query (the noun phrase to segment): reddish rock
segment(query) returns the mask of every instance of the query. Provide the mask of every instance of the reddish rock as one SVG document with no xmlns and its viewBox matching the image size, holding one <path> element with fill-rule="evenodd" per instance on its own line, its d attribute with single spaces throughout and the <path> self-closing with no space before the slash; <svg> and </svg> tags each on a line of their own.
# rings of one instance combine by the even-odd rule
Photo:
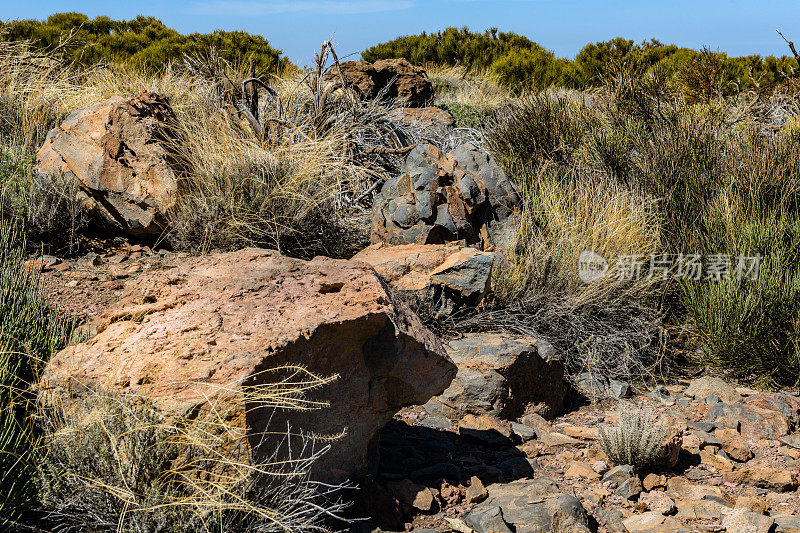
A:
<svg viewBox="0 0 800 533">
<path fill-rule="evenodd" d="M 529 413 L 520 418 L 520 423 L 532 428 L 535 431 L 538 438 L 542 438 L 543 435 L 551 433 L 555 431 L 554 427 L 543 417 L 535 413 Z"/>
<path fill-rule="evenodd" d="M 712 467 L 720 472 L 733 472 L 733 463 L 728 459 L 720 455 L 708 452 L 705 449 L 700 451 L 700 456 L 701 464 Z"/>
<path fill-rule="evenodd" d="M 465 498 L 468 503 L 479 503 L 485 500 L 488 496 L 488 490 L 477 476 L 472 476 L 469 487 L 467 486 Z"/>
<path fill-rule="evenodd" d="M 654 464 L 667 468 L 673 468 L 678 462 L 683 443 L 683 426 L 679 424 L 671 424 L 665 437 L 657 453 Z"/>
<path fill-rule="evenodd" d="M 661 512 L 652 511 L 645 513 L 631 516 L 621 522 L 627 533 L 674 533 L 688 531 L 676 518 L 666 517 Z"/>
<path fill-rule="evenodd" d="M 592 466 L 582 461 L 571 461 L 564 475 L 568 478 L 582 478 L 590 480 L 596 480 L 601 478 L 601 475 L 594 470 Z"/>
<path fill-rule="evenodd" d="M 728 428 L 715 430 L 714 435 L 721 441 L 722 448 L 730 458 L 740 462 L 745 462 L 753 458 L 753 454 L 749 446 L 739 433 L 732 429 Z"/>
<path fill-rule="evenodd" d="M 721 403 L 713 406 L 706 414 L 706 421 L 714 423 L 719 428 L 729 428 L 738 430 L 745 439 L 757 441 L 761 439 L 777 439 L 788 434 L 800 422 L 800 399 L 787 394 L 777 394 L 763 393 L 747 398 L 742 402 L 731 405 Z"/>
<path fill-rule="evenodd" d="M 475 415 L 466 415 L 459 423 L 459 434 L 473 438 L 491 444 L 507 444 L 512 440 L 513 432 L 510 423 L 489 415 L 473 416 Z"/>
<path fill-rule="evenodd" d="M 674 514 L 677 510 L 675 503 L 666 493 L 658 491 L 641 494 L 639 502 L 643 504 L 651 511 L 655 511 L 665 515 L 669 515 Z"/>
<path fill-rule="evenodd" d="M 748 509 L 735 509 L 730 511 L 722 513 L 721 524 L 727 533 L 769 533 L 772 529 L 774 525 L 774 520 Z"/>
<path fill-rule="evenodd" d="M 434 509 L 435 499 L 430 489 L 423 485 L 417 484 L 410 480 L 406 479 L 396 482 L 389 482 L 386 487 L 389 492 L 399 501 L 419 511 L 425 512 L 429 512 Z"/>
<path fill-rule="evenodd" d="M 138 237 L 157 237 L 166 227 L 167 213 L 176 203 L 178 192 L 178 176 L 175 163 L 168 145 L 177 138 L 172 128 L 174 115 L 166 97 L 158 93 L 146 92 L 135 98 L 127 99 L 116 97 L 95 105 L 75 111 L 58 127 L 50 132 L 38 153 L 38 171 L 41 180 L 48 180 L 59 174 L 74 180 L 78 188 L 79 198 L 90 211 L 97 215 L 109 229 Z"/>
<path fill-rule="evenodd" d="M 664 476 L 651 473 L 644 477 L 643 482 L 643 486 L 644 490 L 648 491 L 652 491 L 656 489 L 665 489 L 667 485 L 667 478 Z"/>
<path fill-rule="evenodd" d="M 331 443 L 331 450 L 315 467 L 319 479 L 339 480 L 368 473 L 380 430 L 401 407 L 423 403 L 448 386 L 457 370 L 433 334 L 387 288 L 370 267 L 360 263 L 320 258 L 308 262 L 284 257 L 267 250 L 249 249 L 188 260 L 175 268 L 139 278 L 127 286 L 119 302 L 103 315 L 96 337 L 60 352 L 48 364 L 41 384 L 43 401 L 58 394 L 54 388 L 78 384 L 115 393 L 137 394 L 149 399 L 167 418 L 198 417 L 213 407 L 252 444 L 256 460 L 274 451 L 276 444 L 263 433 L 267 430 L 280 431 L 288 427 L 320 435 L 334 435 L 346 430 L 345 436 Z M 242 392 L 260 384 L 269 385 L 287 374 L 268 370 L 299 365 L 321 377 L 338 375 L 338 379 L 308 393 L 307 400 L 330 403 L 328 407 L 306 411 L 273 410 L 246 402 Z"/>
<path fill-rule="evenodd" d="M 743 495 L 737 498 L 734 507 L 737 509 L 748 509 L 762 515 L 766 513 L 767 507 L 765 499 L 762 497 Z"/>
<path fill-rule="evenodd" d="M 372 63 L 364 61 L 352 61 L 341 63 L 341 74 L 338 68 L 332 68 L 327 78 L 339 82 L 343 74 L 346 83 L 355 88 L 363 99 L 374 99 L 380 96 L 387 98 L 397 99 L 411 107 L 423 107 L 434 98 L 433 87 L 424 69 L 413 65 L 408 60 L 400 58 L 383 60 Z"/>
<path fill-rule="evenodd" d="M 798 487 L 798 478 L 797 473 L 784 469 L 774 467 L 762 462 L 756 461 L 751 461 L 738 470 L 726 475 L 726 480 L 734 483 L 745 484 L 768 489 L 778 492 L 787 492 L 796 490 Z"/>
</svg>

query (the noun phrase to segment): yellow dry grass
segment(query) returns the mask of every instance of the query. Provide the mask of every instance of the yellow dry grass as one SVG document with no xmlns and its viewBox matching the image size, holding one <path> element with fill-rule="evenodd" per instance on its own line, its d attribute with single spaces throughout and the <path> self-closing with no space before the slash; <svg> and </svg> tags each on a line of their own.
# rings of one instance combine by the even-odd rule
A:
<svg viewBox="0 0 800 533">
<path fill-rule="evenodd" d="M 426 65 L 426 71 L 433 84 L 438 87 L 437 103 L 446 102 L 454 102 L 485 110 L 493 110 L 509 102 L 513 98 L 507 89 L 503 88 L 494 74 L 490 72 L 467 72 L 461 67 L 453 67 L 433 65 Z"/>
<path fill-rule="evenodd" d="M 335 380 L 338 376 L 318 376 L 301 367 L 289 366 L 263 372 L 265 384 L 245 387 L 240 383 L 212 387 L 202 383 L 191 384 L 206 396 L 206 404 L 190 417 L 164 418 L 143 398 L 93 390 L 82 387 L 53 389 L 45 397 L 39 416 L 48 430 L 41 441 L 38 456 L 43 458 L 42 478 L 49 500 L 45 502 L 59 519 L 74 526 L 94 524 L 96 520 L 115 524 L 118 531 L 142 531 L 168 520 L 177 520 L 174 531 L 271 531 L 324 531 L 322 520 L 337 513 L 343 507 L 333 500 L 325 504 L 323 494 L 336 488 L 308 483 L 308 473 L 315 460 L 327 450 L 327 442 L 337 436 L 311 437 L 286 428 L 273 428 L 259 438 L 241 424 L 242 406 L 249 410 L 280 409 L 303 410 L 324 408 L 326 404 L 308 399 L 307 393 Z M 262 457 L 264 450 L 253 452 L 262 438 L 273 444 L 289 438 L 297 447 L 291 455 L 284 443 L 282 452 Z"/>
<path fill-rule="evenodd" d="M 503 254 L 504 261 L 496 273 L 496 290 L 501 299 L 510 301 L 531 292 L 573 295 L 575 306 L 621 297 L 634 297 L 655 285 L 654 280 L 644 279 L 637 283 L 631 283 L 609 276 L 587 285 L 578 276 L 578 260 L 582 251 L 592 251 L 606 259 L 612 270 L 617 259 L 624 256 L 637 256 L 647 259 L 661 250 L 661 225 L 656 206 L 653 201 L 618 183 L 606 179 L 562 174 L 545 168 L 521 183 L 525 206 L 517 232 L 517 242 Z"/>
</svg>

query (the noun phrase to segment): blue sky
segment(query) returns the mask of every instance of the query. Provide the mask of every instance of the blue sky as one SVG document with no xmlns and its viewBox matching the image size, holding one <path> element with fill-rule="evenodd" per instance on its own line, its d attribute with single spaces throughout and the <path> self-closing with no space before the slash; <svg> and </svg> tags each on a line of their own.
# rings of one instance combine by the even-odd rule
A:
<svg viewBox="0 0 800 533">
<path fill-rule="evenodd" d="M 494 27 L 525 35 L 562 56 L 573 57 L 585 43 L 621 36 L 638 41 L 654 37 L 666 42 L 697 48 L 705 46 L 734 55 L 756 54 L 787 54 L 789 50 L 774 30 L 779 29 L 800 44 L 800 0 L 661 0 L 657 2 L 648 0 L 313 0 L 137 0 L 133 1 L 85 0 L 0 0 L 0 14 L 4 19 L 43 18 L 54 12 L 79 11 L 91 16 L 106 15 L 119 19 L 128 19 L 140 14 L 156 16 L 183 33 L 206 32 L 216 29 L 237 29 L 263 35 L 301 66 L 309 63 L 315 49 L 333 35 L 340 55 L 355 54 L 372 44 L 392 39 L 397 35 L 436 31 L 451 26 L 467 26 L 476 31 Z"/>
</svg>

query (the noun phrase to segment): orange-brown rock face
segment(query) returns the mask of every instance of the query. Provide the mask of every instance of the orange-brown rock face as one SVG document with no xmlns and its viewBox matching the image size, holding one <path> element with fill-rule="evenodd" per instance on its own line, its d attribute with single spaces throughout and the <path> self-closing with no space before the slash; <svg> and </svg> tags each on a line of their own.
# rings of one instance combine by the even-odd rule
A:
<svg viewBox="0 0 800 533">
<path fill-rule="evenodd" d="M 80 198 L 89 210 L 98 215 L 110 229 L 139 237 L 151 237 L 160 234 L 165 228 L 167 211 L 175 205 L 178 192 L 178 178 L 171 163 L 167 146 L 173 136 L 170 127 L 173 114 L 166 97 L 156 93 L 144 93 L 136 98 L 126 99 L 115 97 L 101 103 L 75 111 L 58 127 L 51 131 L 38 153 L 38 171 L 41 179 L 47 179 L 59 173 L 76 181 Z"/>
<path fill-rule="evenodd" d="M 334 481 L 366 475 L 381 427 L 402 407 L 425 402 L 448 387 L 456 370 L 439 343 L 412 312 L 396 300 L 369 265 L 320 257 L 305 263 L 260 248 L 196 258 L 179 267 L 131 282 L 121 299 L 101 320 L 96 337 L 60 352 L 48 364 L 41 386 L 43 399 L 61 386 L 78 384 L 115 393 L 133 393 L 145 396 L 168 417 L 182 417 L 208 408 L 216 390 L 234 391 L 269 382 L 275 377 L 262 371 L 286 365 L 301 365 L 319 376 L 339 375 L 336 380 L 310 393 L 310 400 L 329 402 L 329 408 L 300 412 L 248 405 L 242 400 L 229 407 L 228 421 L 248 434 L 257 459 L 275 451 L 275 440 L 261 440 L 266 429 L 280 432 L 290 425 L 293 430 L 325 435 L 347 432 L 314 468 L 318 479 Z"/>
<path fill-rule="evenodd" d="M 421 107 L 426 105 L 434 96 L 433 88 L 425 70 L 420 67 L 414 66 L 404 58 L 382 60 L 372 63 L 364 61 L 349 61 L 341 64 L 341 73 L 349 83 L 354 85 L 364 98 L 373 99 L 382 94 L 387 98 L 393 98 L 398 99 L 410 107 Z M 335 67 L 329 75 L 336 80 L 341 75 Z"/>
</svg>

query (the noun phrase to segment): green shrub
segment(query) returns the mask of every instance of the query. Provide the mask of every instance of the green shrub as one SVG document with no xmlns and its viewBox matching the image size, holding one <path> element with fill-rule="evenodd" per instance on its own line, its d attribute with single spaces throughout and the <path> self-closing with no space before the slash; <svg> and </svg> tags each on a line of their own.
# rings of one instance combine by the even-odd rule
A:
<svg viewBox="0 0 800 533">
<path fill-rule="evenodd" d="M 491 68 L 503 85 L 520 93 L 556 86 L 566 86 L 565 79 L 565 70 L 570 64 L 569 60 L 557 59 L 551 51 L 539 47 L 534 48 L 510 51 L 492 63 Z"/>
<path fill-rule="evenodd" d="M 14 228 L 0 222 L 0 525 L 7 526 L 17 520 L 21 514 L 35 502 L 36 495 L 33 451 L 35 442 L 30 415 L 33 411 L 33 400 L 29 392 L 29 386 L 37 381 L 44 364 L 53 352 L 65 346 L 68 340 L 71 328 L 69 324 L 54 314 L 40 294 L 37 277 L 23 268 L 24 254 L 24 240 Z"/>
<path fill-rule="evenodd" d="M 490 119 L 486 128 L 486 137 L 489 148 L 502 165 L 513 174 L 514 165 L 535 169 L 539 165 L 547 161 L 563 165 L 570 165 L 574 153 L 578 148 L 585 131 L 585 116 L 590 112 L 580 103 L 575 102 L 567 97 L 546 92 L 526 97 L 497 111 Z"/>
<path fill-rule="evenodd" d="M 717 281 L 688 282 L 682 287 L 687 310 L 703 341 L 702 360 L 741 378 L 757 379 L 766 385 L 796 385 L 800 380 L 800 279 L 800 148 L 794 135 L 764 136 L 756 131 L 748 130 L 735 136 L 726 153 L 717 197 L 703 213 L 703 251 L 707 254 L 722 254 L 732 259 L 730 278 Z M 736 275 L 735 270 L 740 256 L 762 258 L 758 275 L 753 279 Z"/>
<path fill-rule="evenodd" d="M 239 31 L 217 31 L 207 34 L 196 33 L 184 35 L 164 25 L 160 20 L 140 15 L 130 21 L 118 21 L 102 16 L 92 19 L 80 13 L 58 13 L 50 16 L 43 21 L 27 20 L 0 22 L 0 36 L 7 41 L 29 40 L 38 48 L 53 48 L 63 39 L 72 34 L 71 46 L 62 51 L 67 59 L 85 65 L 93 65 L 101 61 L 112 62 L 124 62 L 153 71 L 161 70 L 171 62 L 181 61 L 186 54 L 193 55 L 208 52 L 211 47 L 215 48 L 223 58 L 235 64 L 242 64 L 252 60 L 254 68 L 263 74 L 274 73 L 291 66 L 290 62 L 263 37 Z"/>
<path fill-rule="evenodd" d="M 640 154 L 636 177 L 637 182 L 643 189 L 660 203 L 660 209 L 665 220 L 665 234 L 669 251 L 692 253 L 700 249 L 709 230 L 702 215 L 723 185 L 722 170 L 725 145 L 712 121 L 700 119 L 687 112 L 676 112 L 667 120 L 654 126 L 650 133 L 639 138 L 637 148 Z"/>
<path fill-rule="evenodd" d="M 729 57 L 725 54 L 694 50 L 660 42 L 655 39 L 639 43 L 619 37 L 607 41 L 590 43 L 583 47 L 574 59 L 555 58 L 551 52 L 525 37 L 512 33 L 499 33 L 494 29 L 481 33 L 475 33 L 466 28 L 449 28 L 438 33 L 401 36 L 391 41 L 374 46 L 362 52 L 363 59 L 369 61 L 403 57 L 416 64 L 432 64 L 482 70 L 492 68 L 498 72 L 503 83 L 509 87 L 524 92 L 537 88 L 555 87 L 585 89 L 604 86 L 613 69 L 613 65 L 623 63 L 634 65 L 641 76 L 657 70 L 662 70 L 667 79 L 682 78 L 688 94 L 695 94 L 705 100 L 710 89 L 729 95 L 754 89 L 763 90 L 781 86 L 796 77 L 797 61 L 790 57 L 759 56 Z"/>
<path fill-rule="evenodd" d="M 376 45 L 361 53 L 363 60 L 372 62 L 383 59 L 398 58 L 405 58 L 414 64 L 423 65 L 430 63 L 443 66 L 459 66 L 468 69 L 487 70 L 495 60 L 512 50 L 529 49 L 542 49 L 539 45 L 522 36 L 512 33 L 498 33 L 496 28 L 482 33 L 473 33 L 467 27 L 459 29 L 452 27 L 436 33 L 402 36 L 389 42 Z"/>
</svg>

